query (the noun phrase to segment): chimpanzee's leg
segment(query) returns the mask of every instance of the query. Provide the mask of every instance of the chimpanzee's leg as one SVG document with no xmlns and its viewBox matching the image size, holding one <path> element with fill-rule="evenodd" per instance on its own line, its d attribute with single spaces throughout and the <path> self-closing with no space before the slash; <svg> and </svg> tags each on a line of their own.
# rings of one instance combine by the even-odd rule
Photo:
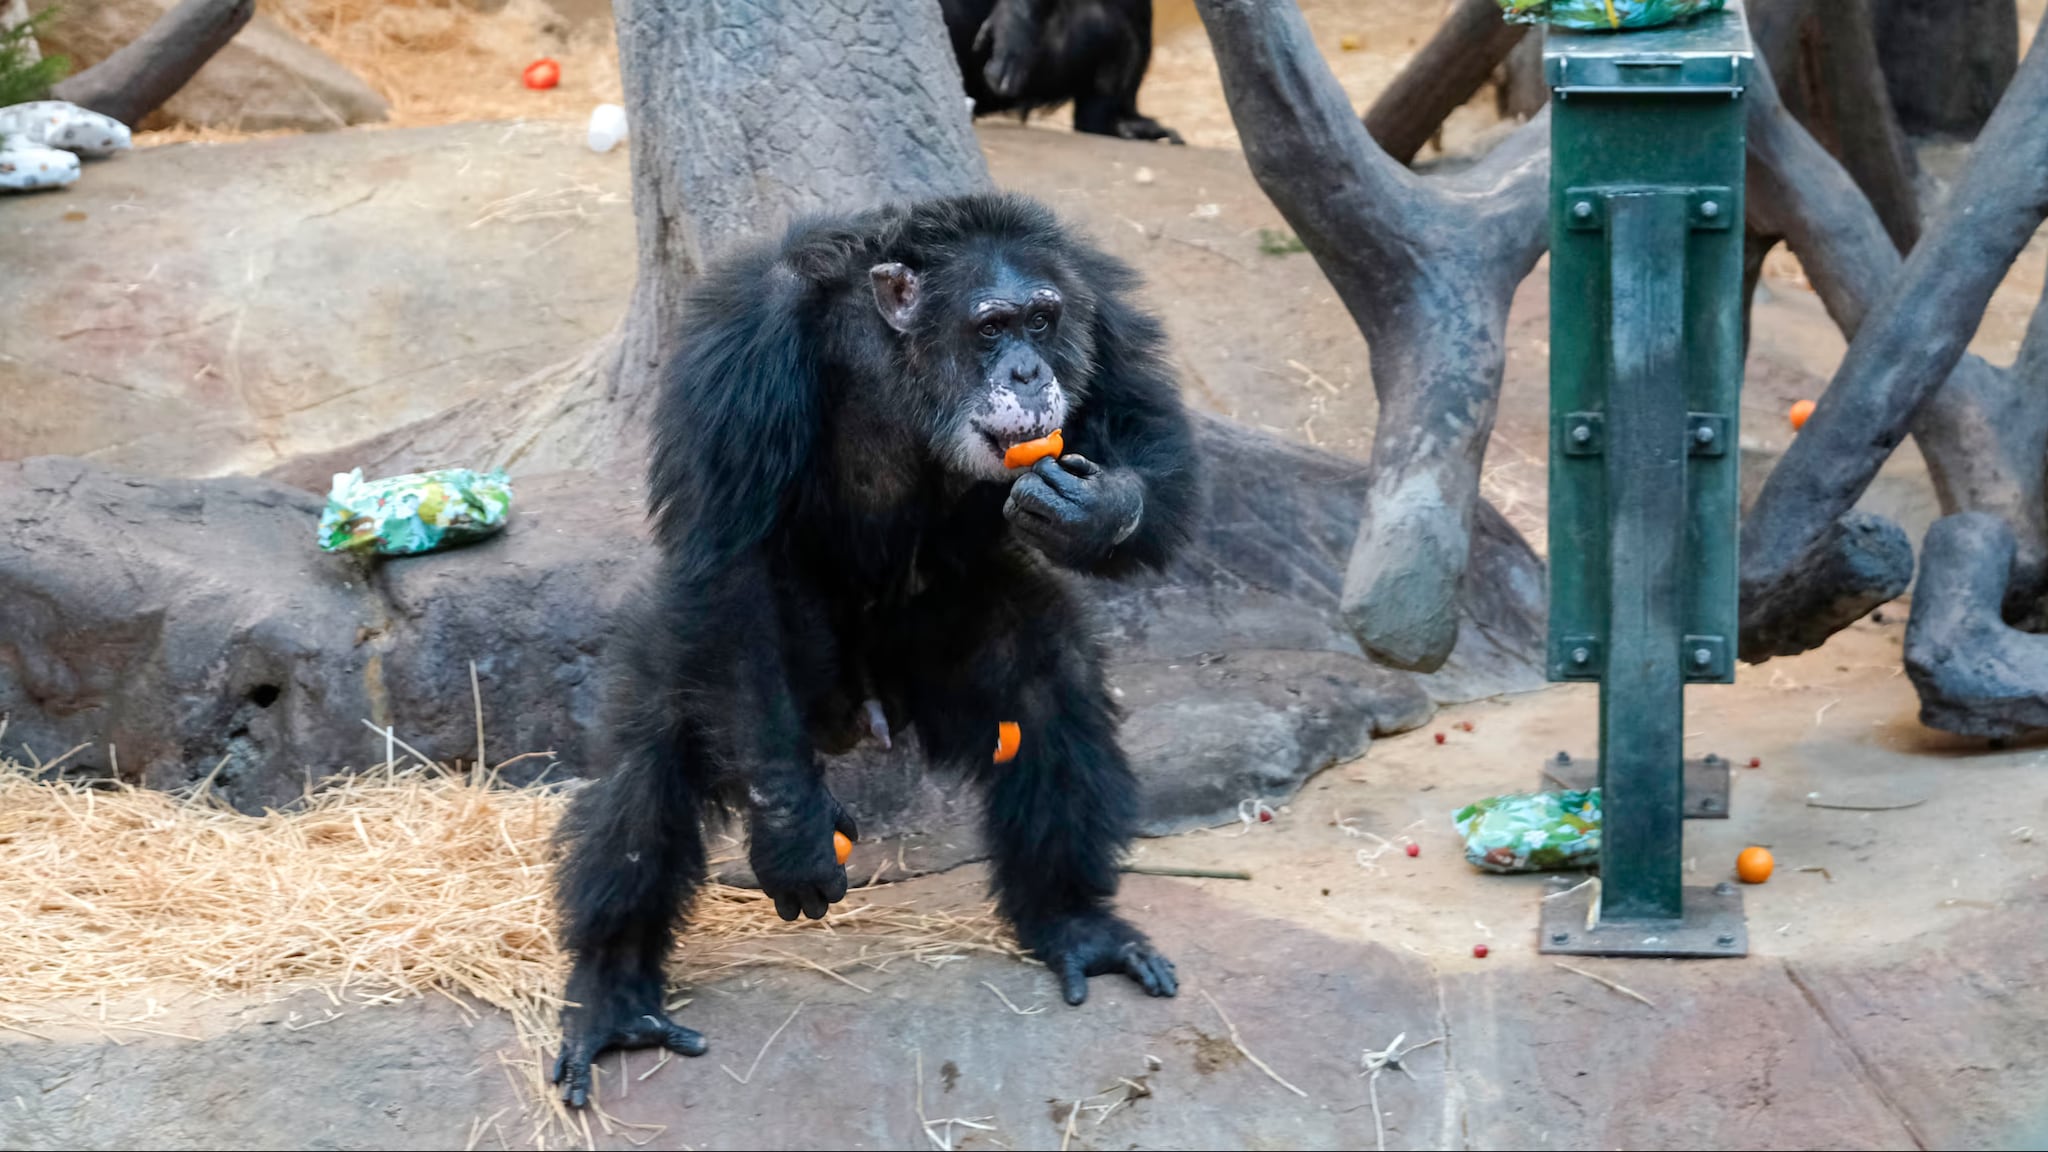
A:
<svg viewBox="0 0 2048 1152">
<path fill-rule="evenodd" d="M 858 839 L 857 829 L 824 787 L 785 656 L 788 649 L 814 652 L 825 644 L 802 627 L 787 628 L 771 576 L 755 563 L 701 579 L 671 574 L 640 616 L 621 632 L 622 656 L 607 702 L 616 749 L 612 772 L 577 797 L 562 826 L 566 851 L 555 884 L 573 967 L 568 984 L 563 1047 L 554 1073 L 567 1101 L 580 1106 L 588 1096 L 591 1062 L 607 1048 L 665 1046 L 689 1056 L 706 1050 L 700 1034 L 670 1022 L 661 1011 L 664 961 L 672 944 L 677 916 L 707 875 L 701 818 L 712 801 L 739 806 L 746 816 L 752 869 L 784 918 L 819 917 L 847 891 L 846 873 L 833 856 L 833 831 Z"/>
<path fill-rule="evenodd" d="M 1143 934 L 1111 912 L 1120 858 L 1137 818 L 1137 783 L 1116 740 L 1117 718 L 1085 614 L 1063 580 L 1026 561 L 1007 558 L 952 592 L 921 596 L 910 629 L 911 713 L 934 762 L 966 767 L 984 784 L 987 832 L 999 909 L 1015 928 L 1022 943 L 1054 972 L 1070 1005 L 1086 999 L 1086 976 L 1122 972 L 1136 980 L 1153 996 L 1172 996 L 1178 988 L 1174 967 Z M 992 763 L 1000 721 L 1019 724 L 1020 750 L 1007 764 Z"/>
<path fill-rule="evenodd" d="M 1152 43 L 1151 0 L 1099 0 L 1069 34 L 1072 43 L 1092 58 L 1077 64 L 1076 72 L 1087 77 L 1091 91 L 1074 99 L 1074 127 L 1079 132 L 1108 135 L 1134 140 L 1166 140 L 1178 145 L 1184 142 L 1177 132 L 1138 112 L 1137 96 L 1148 68 Z"/>
<path fill-rule="evenodd" d="M 702 1034 L 670 1021 L 663 1011 L 664 961 L 672 944 L 679 914 L 706 878 L 706 856 L 701 827 L 705 774 L 683 716 L 665 702 L 652 644 L 645 635 L 626 640 L 633 648 L 613 686 L 610 705 L 616 760 L 611 772 L 576 795 L 558 834 L 567 851 L 554 877 L 566 946 L 573 960 L 563 1015 L 564 1038 L 552 1077 L 571 1106 L 584 1106 L 591 1088 L 591 1063 L 606 1049 L 663 1046 L 685 1055 L 699 1055 L 707 1048 Z"/>
</svg>

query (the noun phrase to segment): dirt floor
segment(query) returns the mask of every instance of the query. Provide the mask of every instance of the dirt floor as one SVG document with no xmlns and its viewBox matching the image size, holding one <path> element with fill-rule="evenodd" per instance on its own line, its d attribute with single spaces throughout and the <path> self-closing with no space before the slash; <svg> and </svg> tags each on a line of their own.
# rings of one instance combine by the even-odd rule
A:
<svg viewBox="0 0 2048 1152">
<path fill-rule="evenodd" d="M 1136 863 L 1249 870 L 1251 881 L 1130 877 L 1122 903 L 1182 964 L 1181 998 L 1150 1002 L 1119 982 L 1098 979 L 1086 1007 L 1066 1009 L 1042 969 L 969 950 L 828 976 L 783 965 L 745 967 L 691 987 L 678 1019 L 707 1031 L 714 1050 L 698 1061 L 607 1057 L 601 1118 L 574 1144 L 670 1147 L 2042 1147 L 2048 1138 L 2048 964 L 2039 945 L 2048 889 L 2048 748 L 1990 749 L 1923 729 L 1900 662 L 1903 604 L 1802 657 L 1741 669 L 1737 685 L 1691 691 L 1686 748 L 1737 760 L 1730 817 L 1687 824 L 1689 882 L 1725 879 L 1741 846 L 1770 846 L 1778 873 L 1744 892 L 1752 955 L 1720 962 L 1572 960 L 1573 972 L 1536 953 L 1536 918 L 1546 878 L 1485 876 L 1464 863 L 1448 817 L 1472 798 L 1538 786 L 1540 762 L 1560 749 L 1592 753 L 1597 696 L 1576 685 L 1464 707 L 1318 776 L 1271 821 L 1141 842 Z M 375 1006 L 307 990 L 274 998 L 207 997 L 176 984 L 115 1004 L 56 1002 L 10 1014 L 0 1034 L 0 1147 L 509 1147 L 572 1142 L 530 1094 L 534 1070 L 504 1014 L 436 996 Z M 1282 226 L 1246 173 L 1188 0 L 1163 0 L 1146 111 L 1184 132 L 1189 150 L 1038 137 L 1050 126 L 985 125 L 982 135 L 999 178 L 1054 200 L 1144 269 L 1187 369 L 1190 402 L 1354 456 L 1369 453 L 1375 416 L 1364 346 L 1306 257 L 1260 255 L 1258 230 Z M 1744 455 L 1760 473 L 1786 444 L 1785 406 L 1822 388 L 1843 348 L 1794 261 L 1774 261 L 1758 310 L 1744 403 Z M 1548 294 L 1541 267 L 1518 295 L 1500 427 L 1488 459 L 1487 491 L 1541 547 Z M 1340 78 L 1362 106 L 1421 39 L 1412 4 L 1313 0 L 1304 7 Z M 595 77 L 523 114 L 570 118 L 617 87 L 589 4 L 557 31 L 510 34 L 466 75 L 567 43 Z M 2037 239 L 1994 301 L 1974 345 L 1995 362 L 2008 362 L 2048 269 L 2048 249 Z M 866 900 L 934 909 L 979 907 L 978 868 L 874 889 Z M 506 115 L 502 102 L 422 86 L 395 104 L 406 126 Z M 376 35 L 330 20 L 327 46 L 369 43 L 395 77 L 437 41 L 393 23 Z M 1918 524 L 1932 511 L 1923 468 L 1903 450 L 1870 499 Z M 630 247 L 630 216 L 593 212 L 572 243 Z M 1452 151 L 1481 144 L 1500 128 L 1475 104 L 1445 134 Z M 825 958 L 844 943 L 813 927 L 776 945 L 798 958 Z M 623 307 L 625 283 L 592 288 L 574 306 L 596 317 Z M 1366 1052 L 1425 1046 L 1374 1079 L 1360 1075 Z M 376 169 L 397 191 L 432 162 Z M 562 341 L 587 339 L 580 312 L 563 305 Z M 502 19 L 550 26 L 515 0 Z M 623 189 L 621 167 L 577 180 Z M 441 205 L 424 175 L 407 203 Z M 1929 153 L 1937 182 L 1955 157 Z M 476 205 L 435 207 L 467 221 Z M 1420 846 L 1414 858 L 1373 838 Z"/>
<path fill-rule="evenodd" d="M 1066 1009 L 1042 969 L 965 950 L 826 975 L 758 966 L 689 988 L 680 1018 L 712 1036 L 709 1056 L 662 1065 L 649 1053 L 607 1058 L 603 1100 L 615 1134 L 593 1119 L 595 1145 L 714 1148 L 923 1146 L 921 1118 L 941 1140 L 950 1116 L 953 1147 L 1374 1147 L 1371 1093 L 1377 1090 L 1388 1147 L 2031 1147 L 2048 1137 L 2048 1002 L 2038 923 L 2048 908 L 2048 782 L 2041 748 L 1991 752 L 1928 734 L 1898 667 L 1897 613 L 1845 633 L 1817 654 L 1742 671 L 1738 685 L 1693 691 L 1687 746 L 1738 760 L 1730 819 L 1688 823 L 1689 881 L 1723 880 L 1741 845 L 1769 845 L 1779 864 L 1771 882 L 1744 890 L 1753 954 L 1730 962 L 1570 960 L 1577 973 L 1535 953 L 1535 920 L 1545 878 L 1484 876 L 1463 863 L 1448 814 L 1467 799 L 1536 785 L 1540 761 L 1560 748 L 1588 750 L 1596 699 L 1578 686 L 1467 707 L 1320 776 L 1271 823 L 1142 842 L 1137 862 L 1249 870 L 1251 881 L 1129 878 L 1122 904 L 1178 958 L 1185 983 L 1177 1001 L 1148 1001 L 1122 981 L 1097 979 L 1088 1006 Z M 166 994 L 102 1017 L 96 1004 L 49 1005 L 20 1023 L 53 1038 L 0 1040 L 0 1144 L 10 1147 L 426 1147 L 529 1145 L 540 1121 L 523 1089 L 533 1074 L 502 1015 L 471 1013 L 437 998 L 369 1008 L 308 995 L 269 1004 Z M 975 907 L 980 874 L 973 868 L 873 890 L 866 899 L 927 909 Z M 1359 1077 L 1362 1056 L 1405 1036 L 1407 1045 L 1443 1038 L 1373 1084 Z M 790 932 L 782 956 L 829 959 L 838 941 L 818 930 Z M 1421 847 L 1413 858 L 1347 829 Z"/>
</svg>

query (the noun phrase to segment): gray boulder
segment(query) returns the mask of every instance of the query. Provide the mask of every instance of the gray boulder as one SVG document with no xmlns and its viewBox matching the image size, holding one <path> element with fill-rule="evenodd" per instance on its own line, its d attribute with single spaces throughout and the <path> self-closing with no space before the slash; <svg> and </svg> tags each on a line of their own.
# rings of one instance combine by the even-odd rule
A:
<svg viewBox="0 0 2048 1152">
<path fill-rule="evenodd" d="M 321 555 L 313 544 L 320 497 L 273 482 L 242 478 L 170 481 L 120 475 L 73 459 L 43 458 L 0 466 L 0 709 L 9 719 L 6 748 L 45 762 L 78 745 L 62 769 L 176 788 L 216 770 L 213 788 L 245 811 L 289 803 L 319 776 L 382 762 L 385 744 L 362 721 L 393 725 L 404 742 L 441 761 L 473 760 L 476 736 L 469 666 L 477 668 L 490 760 L 543 751 L 506 769 L 507 779 L 601 772 L 600 675 L 619 600 L 649 563 L 636 484 L 580 473 L 520 478 L 511 528 L 468 549 L 376 563 Z M 1335 610 L 1363 486 L 1363 466 L 1204 417 L 1199 446 L 1215 483 L 1208 531 L 1167 574 L 1099 588 L 1129 748 L 1144 784 L 1143 828 L 1152 834 L 1232 819 L 1243 798 L 1285 799 L 1313 772 L 1363 752 L 1373 736 L 1423 724 L 1437 703 L 1540 685 L 1543 571 L 1522 540 L 1487 507 L 1463 593 L 1460 649 L 1444 672 L 1425 677 L 1381 668 L 1362 655 Z M 893 753 L 859 752 L 832 765 L 833 788 L 856 813 L 869 840 L 893 837 L 923 852 L 913 866 L 939 867 L 974 854 L 970 799 L 949 781 L 924 776 L 911 742 Z"/>
</svg>

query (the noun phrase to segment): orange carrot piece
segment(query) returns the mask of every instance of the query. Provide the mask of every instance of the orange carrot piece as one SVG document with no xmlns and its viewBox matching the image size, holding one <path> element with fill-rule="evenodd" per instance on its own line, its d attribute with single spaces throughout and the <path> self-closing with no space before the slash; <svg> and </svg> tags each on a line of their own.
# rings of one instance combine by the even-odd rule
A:
<svg viewBox="0 0 2048 1152">
<path fill-rule="evenodd" d="M 1064 453 L 1063 436 L 1061 430 L 1056 429 L 1045 437 L 1017 444 L 1007 450 L 1004 457 L 1005 468 L 1026 468 L 1047 457 L 1058 457 Z"/>
<path fill-rule="evenodd" d="M 993 759 L 996 764 L 1007 763 L 1017 755 L 1021 742 L 1021 731 L 1017 722 L 1003 721 L 998 724 L 998 740 Z"/>
</svg>

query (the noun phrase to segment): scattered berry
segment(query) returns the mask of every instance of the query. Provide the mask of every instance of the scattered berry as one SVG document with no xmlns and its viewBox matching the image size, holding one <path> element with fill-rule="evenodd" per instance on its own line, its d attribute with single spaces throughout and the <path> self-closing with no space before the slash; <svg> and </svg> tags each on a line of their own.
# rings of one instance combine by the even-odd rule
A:
<svg viewBox="0 0 2048 1152">
<path fill-rule="evenodd" d="M 1434 734 L 1434 741 L 1440 745 L 1446 742 L 1446 735 L 1442 732 L 1438 732 Z"/>
<path fill-rule="evenodd" d="M 1789 421 L 1795 431 L 1800 430 L 1813 413 L 1817 404 L 1811 400 L 1800 400 L 1792 405 L 1788 414 Z"/>
<path fill-rule="evenodd" d="M 1465 732 L 1469 733 L 1474 731 L 1474 723 L 1468 720 L 1457 722 L 1455 727 Z"/>
<path fill-rule="evenodd" d="M 1409 843 L 1405 848 L 1406 854 L 1410 857 L 1418 857 L 1420 853 L 1420 849 L 1419 844 L 1413 843 Z"/>
<path fill-rule="evenodd" d="M 1738 877 L 1742 882 L 1750 884 L 1760 884 L 1766 882 L 1774 871 L 1774 860 L 1772 855 L 1766 848 L 1752 846 L 1745 849 L 1739 854 L 1736 867 Z"/>
<path fill-rule="evenodd" d="M 1475 958 L 1485 959 L 1488 955 L 1490 950 L 1488 945 L 1482 943 L 1474 946 L 1472 951 Z"/>
<path fill-rule="evenodd" d="M 542 58 L 532 63 L 525 69 L 522 77 L 525 85 L 531 89 L 540 90 L 554 88 L 559 82 L 561 70 L 559 64 L 552 59 Z"/>
<path fill-rule="evenodd" d="M 1751 757 L 1748 763 L 1749 768 L 1756 769 L 1761 767 L 1761 759 L 1758 757 Z"/>
<path fill-rule="evenodd" d="M 841 832 L 835 831 L 833 835 L 833 840 L 837 862 L 842 866 L 848 862 L 852 848 L 852 841 Z"/>
<path fill-rule="evenodd" d="M 1258 817 L 1261 823 L 1268 823 L 1272 821 L 1274 817 L 1272 812 L 1261 808 L 1258 814 Z"/>
</svg>

